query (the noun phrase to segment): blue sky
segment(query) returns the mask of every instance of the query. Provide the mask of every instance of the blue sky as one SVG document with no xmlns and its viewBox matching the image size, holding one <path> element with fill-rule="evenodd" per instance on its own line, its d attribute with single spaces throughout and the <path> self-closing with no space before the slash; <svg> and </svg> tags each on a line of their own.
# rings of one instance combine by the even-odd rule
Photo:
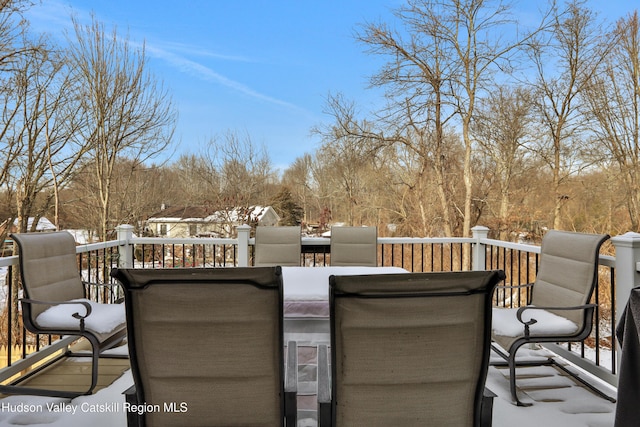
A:
<svg viewBox="0 0 640 427">
<path fill-rule="evenodd" d="M 331 122 L 331 118 L 323 113 L 328 93 L 341 93 L 348 99 L 356 101 L 363 110 L 381 102 L 381 91 L 368 89 L 368 78 L 379 69 L 382 59 L 365 54 L 363 46 L 355 41 L 354 33 L 359 24 L 372 21 L 392 22 L 392 10 L 404 3 L 400 0 L 181 0 L 44 0 L 29 10 L 27 16 L 34 30 L 50 32 L 54 37 L 63 37 L 63 31 L 72 29 L 70 15 L 75 14 L 82 22 L 89 22 L 91 12 L 109 27 L 115 24 L 119 34 L 129 34 L 130 41 L 146 43 L 150 69 L 171 93 L 179 114 L 175 137 L 174 160 L 182 153 L 198 153 L 207 141 L 230 131 L 249 136 L 255 145 L 265 145 L 275 168 L 283 169 L 297 157 L 316 151 L 320 138 L 311 134 L 310 128 Z M 589 0 L 588 5 L 611 21 L 625 15 L 639 6 L 628 0 Z M 523 0 L 524 4 L 532 5 L 533 1 Z"/>
</svg>

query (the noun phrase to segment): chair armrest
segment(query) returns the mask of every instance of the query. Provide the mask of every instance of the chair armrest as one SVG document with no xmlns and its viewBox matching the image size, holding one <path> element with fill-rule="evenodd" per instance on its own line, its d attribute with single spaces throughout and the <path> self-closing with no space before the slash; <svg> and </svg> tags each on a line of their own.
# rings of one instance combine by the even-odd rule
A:
<svg viewBox="0 0 640 427">
<path fill-rule="evenodd" d="M 592 310 L 597 306 L 594 304 L 583 304 L 585 305 L 573 306 L 564 306 L 560 307 L 548 306 L 524 306 L 519 308 L 516 313 L 517 320 L 523 324 L 525 329 L 524 337 L 528 338 L 530 336 L 529 331 L 529 327 L 534 324 L 537 323 L 537 319 L 532 318 L 528 321 L 524 321 L 522 318 L 523 313 L 528 310 L 543 310 L 547 311 L 552 310 L 568 311 L 585 310 Z"/>
<path fill-rule="evenodd" d="M 331 393 L 331 389 L 329 365 L 328 348 L 326 345 L 318 345 L 318 367 L 317 371 L 318 397 L 318 407 L 317 411 L 318 421 L 318 426 L 323 427 L 330 426 L 332 422 Z"/>
<path fill-rule="evenodd" d="M 286 426 L 297 426 L 297 394 L 298 372 L 298 359 L 297 342 L 293 341 L 289 341 L 287 344 L 287 361 L 285 375 L 285 414 Z"/>
<path fill-rule="evenodd" d="M 26 298 L 21 298 L 20 302 L 24 304 L 47 305 L 53 306 L 62 305 L 83 305 L 87 312 L 83 315 L 75 312 L 72 316 L 77 319 L 82 320 L 89 316 L 92 312 L 92 308 L 90 304 L 85 301 L 42 301 Z"/>
<path fill-rule="evenodd" d="M 47 305 L 51 306 L 64 305 L 83 305 L 87 312 L 83 315 L 78 312 L 71 315 L 80 321 L 79 327 L 81 332 L 85 332 L 84 323 L 85 318 L 91 314 L 92 310 L 91 305 L 84 301 L 41 301 L 27 298 L 23 298 L 19 300 L 23 304 Z"/>
<path fill-rule="evenodd" d="M 547 311 L 552 310 L 571 311 L 592 309 L 597 306 L 594 304 L 583 304 L 585 305 L 573 306 L 564 306 L 560 307 L 548 306 L 525 306 L 518 308 L 516 315 L 518 320 L 522 323 L 526 325 L 530 325 L 535 323 L 538 321 L 535 319 L 531 319 L 530 321 L 526 322 L 522 319 L 522 315 L 525 311 L 530 310 L 543 310 Z"/>
</svg>

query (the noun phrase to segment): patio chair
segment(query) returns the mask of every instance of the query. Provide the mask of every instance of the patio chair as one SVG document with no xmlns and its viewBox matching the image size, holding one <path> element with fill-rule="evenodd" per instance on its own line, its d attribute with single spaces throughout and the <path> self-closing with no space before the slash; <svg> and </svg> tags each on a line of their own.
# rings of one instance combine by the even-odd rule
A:
<svg viewBox="0 0 640 427">
<path fill-rule="evenodd" d="M 603 397 L 607 397 L 592 386 L 574 375 L 551 357 L 541 361 L 516 361 L 516 354 L 519 348 L 530 343 L 580 342 L 589 336 L 592 329 L 595 305 L 589 303 L 598 279 L 599 250 L 601 246 L 609 237 L 608 235 L 590 234 L 551 230 L 544 235 L 541 247 L 538 271 L 534 284 L 521 285 L 530 289 L 527 305 L 517 308 L 494 308 L 492 334 L 494 351 L 504 359 L 509 369 L 511 397 L 518 406 L 530 406 L 530 403 L 524 403 L 517 397 L 516 380 L 516 366 L 554 365 L 563 370 Z M 505 363 L 492 363 L 497 366 Z"/>
<path fill-rule="evenodd" d="M 341 227 L 335 226 L 331 228 L 330 249 L 330 262 L 331 266 L 377 266 L 377 227 Z"/>
<path fill-rule="evenodd" d="M 236 267 L 230 268 L 164 269 L 114 269 L 111 275 L 124 284 L 129 346 L 134 387 L 126 393 L 127 402 L 160 409 L 139 413 L 129 412 L 128 425 L 139 425 L 276 426 L 296 426 L 295 388 L 286 390 L 284 384 L 283 293 L 281 267 Z"/>
<path fill-rule="evenodd" d="M 69 232 L 23 233 L 9 235 L 19 247 L 19 265 L 24 296 L 21 300 L 23 322 L 28 331 L 38 334 L 63 335 L 83 337 L 90 343 L 92 350 L 90 354 L 92 359 L 91 382 L 87 391 L 75 392 L 32 388 L 15 384 L 0 387 L 1 393 L 39 395 L 66 397 L 70 398 L 85 394 L 91 394 L 97 383 L 98 377 L 98 363 L 100 357 L 128 357 L 124 355 L 102 355 L 103 352 L 121 343 L 126 336 L 125 309 L 123 304 L 108 304 L 98 303 L 87 299 L 86 285 L 95 285 L 83 282 L 78 269 L 75 240 Z M 65 356 L 87 356 L 87 353 L 74 353 L 69 350 L 55 360 Z M 99 284 L 99 286 L 109 286 L 112 284 Z"/>
<path fill-rule="evenodd" d="M 301 261 L 301 230 L 300 226 L 286 226 L 276 227 L 258 226 L 256 228 L 254 254 L 254 266 L 300 266 Z"/>
<path fill-rule="evenodd" d="M 329 409 L 325 400 L 319 403 L 320 425 L 345 426 L 361 425 L 374 426 L 491 426 L 493 394 L 485 388 L 490 349 L 491 301 L 494 286 L 505 277 L 501 270 L 445 273 L 421 273 L 357 276 L 331 276 L 330 281 L 331 334 L 331 387 Z M 323 384 L 319 383 L 319 398 L 328 394 Z M 319 367 L 319 381 L 326 379 L 325 369 Z M 319 365 L 324 358 L 325 348 L 320 348 Z"/>
</svg>

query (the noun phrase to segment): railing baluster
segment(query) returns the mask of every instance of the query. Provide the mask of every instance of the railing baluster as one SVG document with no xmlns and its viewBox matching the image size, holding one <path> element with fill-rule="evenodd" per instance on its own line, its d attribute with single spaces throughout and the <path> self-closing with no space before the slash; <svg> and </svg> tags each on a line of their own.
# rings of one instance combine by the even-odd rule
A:
<svg viewBox="0 0 640 427">
<path fill-rule="evenodd" d="M 416 271 L 415 264 L 415 245 L 412 244 L 411 247 L 411 267 L 410 271 Z"/>
<path fill-rule="evenodd" d="M 400 244 L 400 267 L 404 268 L 404 245 L 402 244 Z"/>
</svg>

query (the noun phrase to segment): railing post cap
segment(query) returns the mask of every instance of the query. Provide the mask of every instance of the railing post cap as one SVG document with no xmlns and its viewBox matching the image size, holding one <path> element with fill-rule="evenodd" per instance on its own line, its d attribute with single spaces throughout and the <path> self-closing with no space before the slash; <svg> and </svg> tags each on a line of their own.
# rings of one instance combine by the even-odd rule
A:
<svg viewBox="0 0 640 427">
<path fill-rule="evenodd" d="M 244 224 L 237 226 L 237 229 L 240 230 L 250 230 L 251 228 L 251 226 L 247 224 Z"/>
<path fill-rule="evenodd" d="M 117 231 L 122 231 L 133 230 L 135 227 L 131 225 L 127 224 L 120 224 L 122 225 L 118 225 L 116 228 Z"/>
<path fill-rule="evenodd" d="M 619 246 L 634 247 L 640 247 L 640 233 L 632 232 L 628 232 L 621 235 L 615 236 L 611 238 L 611 242 L 615 245 Z"/>
<path fill-rule="evenodd" d="M 487 237 L 490 230 L 488 227 L 479 225 L 471 228 L 472 233 L 474 237 L 482 238 L 483 237 Z"/>
</svg>

